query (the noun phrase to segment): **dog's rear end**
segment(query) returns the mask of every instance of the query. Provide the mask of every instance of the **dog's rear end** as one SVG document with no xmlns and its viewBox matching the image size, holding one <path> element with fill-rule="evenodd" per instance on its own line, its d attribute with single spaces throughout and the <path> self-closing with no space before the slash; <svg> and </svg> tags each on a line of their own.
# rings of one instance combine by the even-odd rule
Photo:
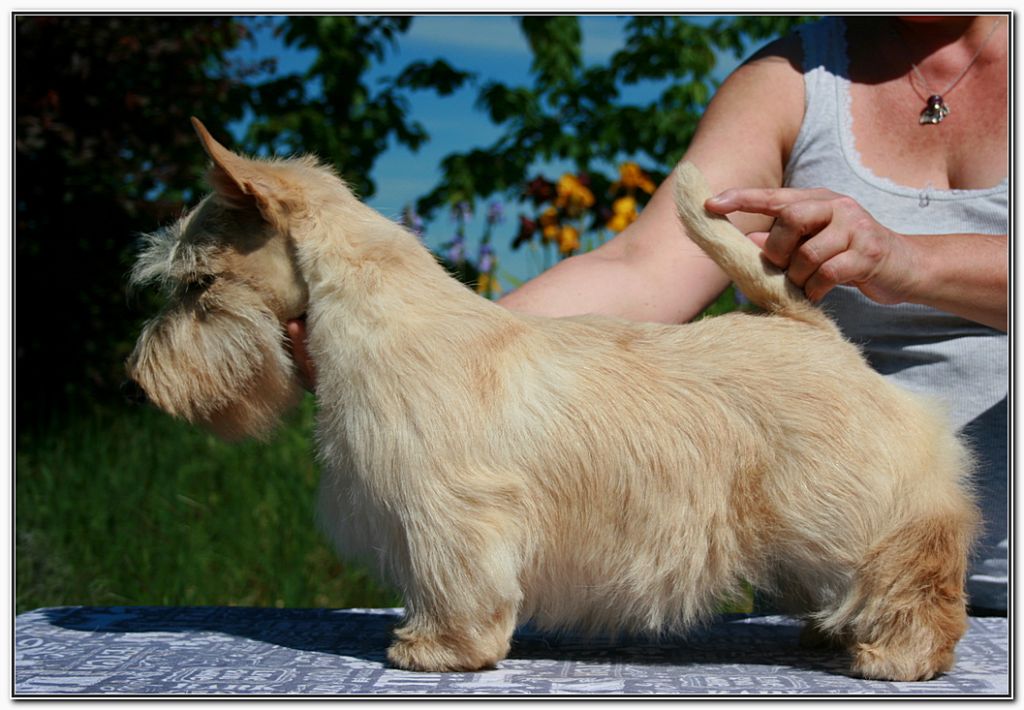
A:
<svg viewBox="0 0 1024 710">
<path fill-rule="evenodd" d="M 941 407 L 890 385 L 879 377 L 860 415 L 877 420 L 853 431 L 879 432 L 879 438 L 861 442 L 861 450 L 848 452 L 863 462 L 873 457 L 863 447 L 880 447 L 883 470 L 873 472 L 878 488 L 873 499 L 890 502 L 865 523 L 874 527 L 869 544 L 860 548 L 851 568 L 854 573 L 849 587 L 830 604 L 820 607 L 810 616 L 818 629 L 848 644 L 854 654 L 853 669 L 867 677 L 921 681 L 952 668 L 954 646 L 967 628 L 964 584 L 968 554 L 979 524 L 979 514 L 969 494 L 970 455 L 941 413 Z M 709 213 L 702 206 L 712 194 L 696 166 L 683 162 L 675 170 L 677 211 L 691 238 L 715 260 L 754 303 L 768 311 L 841 336 L 830 319 L 804 299 L 785 275 L 761 256 L 760 250 L 725 218 Z M 822 472 L 822 480 L 841 485 L 843 481 Z M 807 382 L 816 389 L 827 383 Z M 816 426 L 827 432 L 828 421 Z M 855 413 L 836 411 L 838 417 Z"/>
<path fill-rule="evenodd" d="M 737 315 L 705 320 L 681 329 L 587 318 L 548 324 L 548 336 L 530 343 L 519 362 L 542 361 L 538 368 L 574 372 L 573 378 L 545 380 L 528 368 L 524 379 L 543 387 L 541 393 L 515 380 L 493 393 L 502 406 L 487 421 L 496 434 L 484 444 L 474 438 L 485 460 L 520 463 L 498 476 L 522 481 L 523 501 L 503 521 L 506 542 L 530 551 L 520 569 L 521 616 L 543 627 L 654 633 L 679 632 L 712 616 L 718 604 L 745 579 L 854 653 L 853 669 L 869 678 L 924 680 L 951 668 L 953 648 L 965 630 L 964 571 L 977 514 L 964 490 L 969 458 L 943 420 L 865 366 L 857 350 L 826 328 L 791 319 Z M 546 418 L 524 423 L 517 414 L 532 405 L 548 407 Z M 560 435 L 553 422 L 572 429 Z"/>
</svg>

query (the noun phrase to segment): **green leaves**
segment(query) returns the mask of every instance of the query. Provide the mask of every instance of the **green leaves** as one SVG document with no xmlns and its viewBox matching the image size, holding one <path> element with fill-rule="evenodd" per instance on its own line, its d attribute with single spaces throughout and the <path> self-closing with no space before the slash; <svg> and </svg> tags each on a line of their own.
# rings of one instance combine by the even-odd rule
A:
<svg viewBox="0 0 1024 710">
<path fill-rule="evenodd" d="M 527 124 L 536 118 L 541 110 L 538 104 L 538 96 L 535 91 L 527 87 L 510 87 L 498 82 L 488 82 L 481 90 L 476 106 L 486 111 L 492 122 L 500 124 L 509 121 L 515 121 L 521 124 Z"/>
<path fill-rule="evenodd" d="M 417 61 L 408 65 L 394 82 L 395 87 L 414 89 L 431 89 L 442 96 L 450 95 L 473 77 L 473 74 L 455 69 L 442 59 L 436 59 L 432 62 Z"/>
<path fill-rule="evenodd" d="M 645 79 L 679 78 L 686 76 L 702 79 L 714 68 L 715 58 L 710 46 L 711 39 L 709 33 L 689 19 L 677 16 L 645 17 L 634 17 L 626 26 L 625 47 L 612 57 L 612 70 L 619 80 L 627 84 L 632 84 Z"/>
<path fill-rule="evenodd" d="M 553 88 L 572 84 L 582 64 L 581 42 L 582 36 L 578 18 L 573 16 L 550 17 L 546 16 L 529 16 L 521 18 L 521 28 L 534 55 L 531 68 L 536 77 L 537 87 L 542 93 Z"/>
<path fill-rule="evenodd" d="M 452 205 L 462 201 L 471 202 L 476 196 L 516 190 L 522 186 L 522 177 L 528 169 L 533 153 L 517 145 L 495 147 L 486 150 L 478 149 L 450 155 L 443 159 L 441 167 L 445 180 L 443 184 L 420 199 L 417 204 L 417 212 L 426 215 L 444 205 Z"/>
<path fill-rule="evenodd" d="M 441 204 L 490 195 L 489 190 L 510 191 L 525 183 L 531 166 L 540 160 L 567 160 L 579 171 L 591 172 L 595 163 L 614 164 L 626 158 L 644 162 L 652 173 L 666 172 L 682 155 L 714 90 L 713 74 L 721 51 L 743 52 L 749 42 L 782 34 L 807 18 L 783 16 L 767 17 L 691 18 L 680 16 L 635 16 L 625 24 L 622 49 L 614 53 L 606 65 L 585 66 L 582 57 L 582 33 L 579 17 L 533 16 L 521 18 L 520 25 L 533 54 L 530 84 L 519 87 L 491 81 L 480 88 L 477 106 L 505 132 L 493 145 L 451 155 L 444 161 L 442 182 L 418 203 L 419 212 L 427 214 Z M 628 87 L 651 82 L 660 92 L 655 100 L 643 104 L 621 100 Z"/>
<path fill-rule="evenodd" d="M 279 77 L 253 88 L 253 110 L 256 115 L 246 139 L 252 150 L 268 152 L 314 152 L 337 167 L 358 195 L 369 198 L 376 190 L 369 174 L 377 158 L 386 150 L 392 141 L 416 151 L 429 137 L 422 125 L 407 119 L 412 91 L 432 90 L 442 96 L 451 94 L 471 78 L 471 74 L 454 68 L 442 59 L 412 62 L 394 78 L 382 78 L 371 84 L 367 76 L 375 66 L 385 60 L 411 25 L 413 17 L 361 16 L 289 16 L 279 28 L 286 45 L 315 52 L 314 60 L 307 72 Z"/>
</svg>

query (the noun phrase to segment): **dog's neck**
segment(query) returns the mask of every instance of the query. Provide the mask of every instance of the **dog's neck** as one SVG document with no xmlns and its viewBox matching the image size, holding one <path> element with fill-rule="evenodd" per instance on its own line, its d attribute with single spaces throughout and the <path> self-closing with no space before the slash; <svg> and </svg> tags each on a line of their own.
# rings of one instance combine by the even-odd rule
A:
<svg viewBox="0 0 1024 710">
<path fill-rule="evenodd" d="M 299 267 L 309 289 L 309 324 L 311 338 L 315 338 L 317 329 L 326 326 L 335 332 L 342 331 L 353 348 L 365 340 L 366 348 L 410 347 L 411 342 L 440 334 L 455 342 L 468 319 L 478 323 L 501 322 L 515 318 L 511 313 L 479 296 L 451 277 L 414 234 L 348 195 L 343 199 L 326 200 L 318 219 L 308 220 L 306 228 L 295 234 Z"/>
<path fill-rule="evenodd" d="M 385 217 L 348 195 L 346 199 L 333 200 L 324 205 L 317 218 L 308 220 L 296 230 L 295 239 L 300 269 L 310 288 L 311 301 L 323 298 L 344 298 L 351 307 L 354 301 L 364 301 L 371 309 L 376 301 L 383 299 L 391 303 L 396 299 L 461 300 L 479 300 L 449 276 L 416 236 L 397 223 Z"/>
</svg>

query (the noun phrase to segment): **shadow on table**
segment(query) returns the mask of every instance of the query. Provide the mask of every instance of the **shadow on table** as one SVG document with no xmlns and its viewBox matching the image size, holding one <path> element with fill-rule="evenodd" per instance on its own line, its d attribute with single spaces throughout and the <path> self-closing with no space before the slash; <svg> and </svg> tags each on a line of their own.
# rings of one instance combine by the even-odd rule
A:
<svg viewBox="0 0 1024 710">
<path fill-rule="evenodd" d="M 801 624 L 774 615 L 750 615 L 734 614 L 719 617 L 714 623 L 690 630 L 685 636 L 670 637 L 659 640 L 632 636 L 613 638 L 586 638 L 571 634 L 542 633 L 527 627 L 519 630 L 514 638 L 509 657 L 514 659 L 575 661 L 580 663 L 645 665 L 700 666 L 751 666 L 786 667 L 831 675 L 848 676 L 850 659 L 844 651 L 801 647 L 799 643 Z"/>
<path fill-rule="evenodd" d="M 313 609 L 283 609 L 240 607 L 140 607 L 67 607 L 42 610 L 52 625 L 72 630 L 118 634 L 179 634 L 183 636 L 209 632 L 249 639 L 302 652 L 323 653 L 354 657 L 373 662 L 386 663 L 385 653 L 392 629 L 401 619 L 400 610 L 376 610 L 368 611 Z"/>
<path fill-rule="evenodd" d="M 225 634 L 304 652 L 334 654 L 387 665 L 385 651 L 391 640 L 391 629 L 401 621 L 401 610 L 368 610 L 284 609 L 228 607 L 68 607 L 42 610 L 51 624 L 70 630 L 122 634 L 151 633 L 186 635 L 207 632 Z M 644 665 L 699 666 L 748 665 L 783 666 L 821 673 L 847 675 L 848 659 L 842 652 L 800 648 L 798 641 L 800 626 L 773 617 L 747 617 L 739 615 L 724 617 L 681 638 L 653 641 L 640 638 L 584 638 L 568 634 L 541 633 L 527 626 L 516 632 L 509 659 L 517 660 Z"/>
</svg>

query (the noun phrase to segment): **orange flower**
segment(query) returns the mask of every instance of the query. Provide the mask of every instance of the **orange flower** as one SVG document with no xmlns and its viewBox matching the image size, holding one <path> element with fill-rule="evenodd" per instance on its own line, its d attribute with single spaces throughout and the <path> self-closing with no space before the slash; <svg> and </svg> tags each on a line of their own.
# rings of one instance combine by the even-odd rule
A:
<svg viewBox="0 0 1024 710">
<path fill-rule="evenodd" d="M 488 273 L 481 273 L 478 278 L 476 292 L 481 295 L 501 294 L 502 288 L 497 278 Z"/>
<path fill-rule="evenodd" d="M 655 189 L 655 185 L 641 168 L 635 162 L 625 162 L 620 165 L 620 178 L 610 187 L 613 191 L 621 187 L 630 192 L 639 189 L 649 194 L 653 193 Z"/>
<path fill-rule="evenodd" d="M 558 210 L 553 207 L 548 207 L 540 216 L 538 220 L 543 238 L 549 241 L 553 241 L 557 239 L 559 234 L 559 229 Z"/>
<path fill-rule="evenodd" d="M 580 239 L 578 230 L 570 226 L 563 226 L 560 231 L 558 237 L 560 253 L 567 254 L 579 248 L 580 244 Z"/>
<path fill-rule="evenodd" d="M 612 207 L 613 214 L 606 224 L 610 230 L 617 233 L 622 231 L 638 217 L 636 200 L 631 196 L 625 196 L 614 201 Z"/>
<path fill-rule="evenodd" d="M 564 209 L 571 216 L 577 216 L 584 210 L 594 205 L 595 200 L 593 194 L 577 176 L 567 173 L 561 176 L 556 186 L 557 196 L 555 200 L 555 205 Z"/>
</svg>

